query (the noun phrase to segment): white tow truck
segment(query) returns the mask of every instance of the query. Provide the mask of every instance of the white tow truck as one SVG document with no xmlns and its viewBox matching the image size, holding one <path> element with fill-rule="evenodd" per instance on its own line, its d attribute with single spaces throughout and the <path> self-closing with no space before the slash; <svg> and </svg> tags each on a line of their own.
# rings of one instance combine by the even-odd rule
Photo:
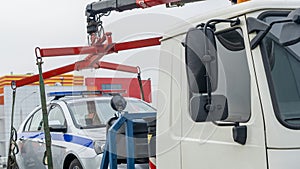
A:
<svg viewBox="0 0 300 169">
<path fill-rule="evenodd" d="M 156 144 L 156 167 L 162 169 L 170 168 L 175 169 L 192 169 L 203 168 L 207 169 L 230 168 L 247 168 L 251 169 L 264 168 L 276 169 L 299 168 L 300 148 L 300 45 L 300 0 L 261 0 L 240 3 L 219 11 L 213 11 L 205 15 L 196 17 L 171 29 L 161 40 L 161 52 L 159 66 L 159 72 L 158 91 L 162 93 L 157 99 L 161 106 L 157 107 Z M 86 8 L 89 13 L 96 6 L 92 4 Z"/>
</svg>

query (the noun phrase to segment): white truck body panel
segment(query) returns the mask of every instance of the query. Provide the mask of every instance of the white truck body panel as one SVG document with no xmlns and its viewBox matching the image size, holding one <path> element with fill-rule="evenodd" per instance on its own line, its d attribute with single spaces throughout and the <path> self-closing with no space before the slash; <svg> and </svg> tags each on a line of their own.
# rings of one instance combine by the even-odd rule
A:
<svg viewBox="0 0 300 169">
<path fill-rule="evenodd" d="M 270 0 L 268 1 L 252 1 L 230 7 L 221 11 L 215 11 L 205 16 L 198 16 L 185 23 L 169 31 L 162 41 L 160 61 L 160 66 L 159 91 L 163 92 L 163 97 L 158 97 L 159 102 L 164 105 L 158 107 L 157 140 L 157 168 L 164 168 L 235 168 L 274 168 L 278 169 L 289 168 L 298 168 L 297 159 L 300 155 L 300 131 L 286 128 L 279 122 L 274 113 L 270 92 L 262 59 L 260 48 L 250 49 L 250 41 L 255 35 L 255 33 L 248 35 L 246 23 L 246 17 L 256 17 L 265 10 L 290 10 L 300 7 L 300 1 L 296 0 L 287 1 L 277 0 Z M 238 16 L 242 23 L 238 26 L 242 29 L 245 42 L 245 48 L 250 77 L 251 103 L 251 115 L 249 121 L 241 124 L 247 126 L 247 141 L 245 145 L 241 145 L 233 141 L 232 134 L 232 126 L 218 126 L 210 122 L 194 122 L 189 115 L 188 102 L 188 90 L 186 72 L 184 47 L 182 47 L 181 43 L 188 29 L 211 19 L 219 19 L 234 18 Z"/>
<path fill-rule="evenodd" d="M 172 169 L 180 168 L 181 164 L 181 158 L 180 156 L 181 152 L 180 147 L 181 141 L 181 124 L 180 109 L 176 109 L 173 103 L 174 100 L 178 100 L 178 94 L 180 94 L 180 88 L 178 88 L 178 79 L 172 75 L 172 71 L 174 68 L 173 60 L 177 60 L 174 54 L 180 52 L 178 45 L 178 39 L 170 39 L 167 43 L 163 42 L 161 47 L 166 50 L 161 50 L 160 71 L 159 81 L 164 82 L 160 84 L 158 91 L 159 94 L 158 101 L 161 105 L 158 106 L 158 111 L 160 113 L 157 117 L 157 133 L 156 137 L 157 143 L 157 149 L 156 153 L 157 161 L 156 159 L 157 165 L 161 168 L 174 168 Z"/>
<path fill-rule="evenodd" d="M 262 105 L 263 111 L 264 109 L 264 115 L 266 131 L 267 143 L 266 143 L 269 148 L 293 148 L 298 149 L 300 146 L 300 132 L 299 130 L 295 130 L 289 129 L 283 126 L 277 119 L 273 108 L 273 104 L 271 100 L 271 97 L 269 87 L 267 82 L 267 78 L 263 64 L 263 61 L 261 57 L 257 57 L 253 57 L 255 68 L 257 73 L 256 75 L 258 80 L 258 84 L 260 89 L 260 94 Z M 251 51 L 253 55 L 254 56 L 260 56 L 261 54 L 260 48 L 259 47 Z M 249 16 L 256 17 L 259 15 L 256 13 L 252 14 L 247 15 Z M 300 7 L 300 3 L 296 2 L 298 3 L 295 3 L 294 7 Z"/>
<path fill-rule="evenodd" d="M 300 151 L 298 150 L 294 150 L 290 149 L 292 150 L 269 150 L 268 152 L 269 160 L 268 158 L 269 164 L 270 162 L 269 168 L 275 169 L 279 169 L 288 168 L 288 169 L 299 168 L 299 161 Z"/>
</svg>

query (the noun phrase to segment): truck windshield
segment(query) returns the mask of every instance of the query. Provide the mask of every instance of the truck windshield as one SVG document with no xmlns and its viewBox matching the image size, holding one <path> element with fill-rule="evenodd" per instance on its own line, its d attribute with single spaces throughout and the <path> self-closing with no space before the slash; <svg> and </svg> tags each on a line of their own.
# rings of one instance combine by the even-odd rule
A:
<svg viewBox="0 0 300 169">
<path fill-rule="evenodd" d="M 267 35 L 262 42 L 261 48 L 266 62 L 266 66 L 270 88 L 271 93 L 272 95 L 273 105 L 277 119 L 285 126 L 289 128 L 296 129 L 300 129 L 300 43 L 295 44 L 291 46 L 284 46 L 279 43 L 280 32 L 282 28 L 282 24 L 275 24 Z M 287 16 L 281 16 L 271 15 L 263 18 L 264 21 L 269 23 L 275 20 L 284 18 Z"/>
<path fill-rule="evenodd" d="M 73 101 L 69 103 L 68 102 L 68 106 L 72 116 L 74 124 L 79 128 L 91 128 L 104 127 L 110 118 L 114 117 L 117 112 L 113 110 L 110 104 L 110 99 L 106 99 L 104 100 L 91 100 Z M 157 111 L 156 110 L 147 104 L 139 100 L 127 100 L 127 105 L 125 110 L 124 111 L 131 113 L 153 112 Z"/>
</svg>

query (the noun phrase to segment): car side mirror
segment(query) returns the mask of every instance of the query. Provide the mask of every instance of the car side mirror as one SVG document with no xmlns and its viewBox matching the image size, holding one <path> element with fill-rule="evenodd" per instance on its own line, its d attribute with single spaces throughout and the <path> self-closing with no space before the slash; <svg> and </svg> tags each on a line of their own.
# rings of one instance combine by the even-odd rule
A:
<svg viewBox="0 0 300 169">
<path fill-rule="evenodd" d="M 49 126 L 50 132 L 61 132 L 66 133 L 67 131 L 67 127 L 59 122 L 58 120 L 53 120 L 49 121 Z"/>
<path fill-rule="evenodd" d="M 192 93 L 206 93 L 215 91 L 217 87 L 218 72 L 217 61 L 217 55 L 215 38 L 214 31 L 208 27 L 206 31 L 202 28 L 198 29 L 196 28 L 192 28 L 187 32 L 185 44 L 185 51 L 187 75 L 189 87 Z M 210 85 L 210 91 L 208 91 L 208 85 Z"/>
<path fill-rule="evenodd" d="M 287 18 L 291 19 L 292 21 L 293 22 L 285 23 L 283 24 L 279 40 L 282 45 L 287 46 L 295 44 L 299 42 L 300 40 L 300 8 L 293 11 L 291 11 Z"/>
<path fill-rule="evenodd" d="M 63 125 L 51 125 L 50 127 L 49 125 L 50 132 L 59 132 L 66 133 L 67 131 L 67 127 Z"/>
</svg>

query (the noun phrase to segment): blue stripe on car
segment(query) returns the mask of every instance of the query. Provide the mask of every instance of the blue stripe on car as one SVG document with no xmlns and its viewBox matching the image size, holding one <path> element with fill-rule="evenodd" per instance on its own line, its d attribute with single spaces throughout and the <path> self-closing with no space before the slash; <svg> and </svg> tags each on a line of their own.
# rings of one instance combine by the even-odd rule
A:
<svg viewBox="0 0 300 169">
<path fill-rule="evenodd" d="M 52 140 L 61 141 L 69 142 L 75 144 L 81 145 L 86 147 L 93 148 L 93 140 L 88 138 L 77 136 L 69 134 L 61 134 L 51 133 L 51 138 Z M 33 139 L 35 138 L 40 139 L 44 139 L 45 137 L 43 132 L 38 133 L 34 132 L 34 133 L 29 132 L 27 133 L 20 133 L 19 136 L 21 138 L 28 138 Z"/>
</svg>

